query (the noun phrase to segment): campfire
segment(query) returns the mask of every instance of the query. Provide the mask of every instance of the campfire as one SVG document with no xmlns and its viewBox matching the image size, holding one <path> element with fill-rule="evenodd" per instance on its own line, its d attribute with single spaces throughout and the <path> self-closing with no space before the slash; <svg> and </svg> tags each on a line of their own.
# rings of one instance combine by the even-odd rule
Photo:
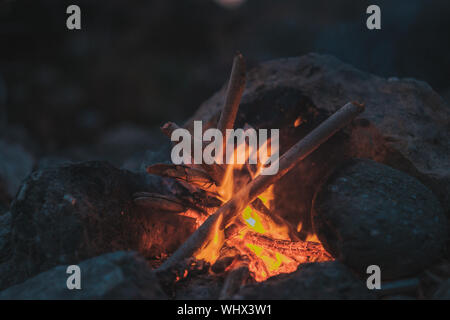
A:
<svg viewBox="0 0 450 320">
<path fill-rule="evenodd" d="M 194 115 L 181 126 L 169 121 L 161 129 L 174 145 L 163 144 L 156 135 L 157 147 L 136 154 L 122 169 L 104 161 L 93 161 L 44 164 L 25 179 L 6 213 L 0 213 L 0 298 L 70 298 L 217 299 L 249 300 L 272 299 L 383 299 L 403 295 L 417 298 L 444 297 L 450 268 L 446 250 L 448 243 L 448 166 L 444 155 L 448 153 L 446 122 L 449 110 L 427 85 L 409 81 L 391 81 L 364 73 L 331 57 L 313 54 L 301 57 L 266 62 L 246 73 L 242 55 L 235 56 L 229 83 L 201 105 Z M 81 270 L 81 282 L 68 273 L 75 265 Z M 370 102 L 370 109 L 358 103 L 353 100 Z"/>
<path fill-rule="evenodd" d="M 334 260 L 314 234 L 302 240 L 299 235 L 302 225 L 293 225 L 279 215 L 273 205 L 274 200 L 273 185 L 276 182 L 339 130 L 365 109 L 361 104 L 351 102 L 347 104 L 313 130 L 276 160 L 280 170 L 274 175 L 261 175 L 261 169 L 268 164 L 260 161 L 256 164 L 180 164 L 153 164 L 146 169 L 148 173 L 175 179 L 189 191 L 192 196 L 189 200 L 148 193 L 139 193 L 135 195 L 135 202 L 141 206 L 176 213 L 194 218 L 199 228 L 157 269 L 162 272 L 177 270 L 174 281 L 189 276 L 192 259 L 208 263 L 211 273 L 225 274 L 225 282 L 222 295 L 232 294 L 233 288 L 249 281 L 261 282 L 273 276 L 283 273 L 292 273 L 302 263 Z M 234 60 L 223 109 L 216 126 L 225 135 L 225 131 L 233 128 L 246 81 L 245 64 L 242 55 L 238 54 Z M 180 127 L 171 121 L 160 128 L 170 138 L 173 132 Z M 247 161 L 252 151 L 246 139 L 234 151 L 245 148 Z M 265 146 L 271 154 L 278 152 L 269 140 Z M 297 127 L 302 124 L 302 118 L 293 119 L 293 126 Z M 251 128 L 248 124 L 246 130 Z"/>
</svg>

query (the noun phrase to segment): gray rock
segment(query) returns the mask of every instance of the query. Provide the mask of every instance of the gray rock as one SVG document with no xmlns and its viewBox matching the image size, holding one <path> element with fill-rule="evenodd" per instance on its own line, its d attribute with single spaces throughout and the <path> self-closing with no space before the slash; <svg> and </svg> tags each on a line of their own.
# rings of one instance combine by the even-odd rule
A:
<svg viewBox="0 0 450 320">
<path fill-rule="evenodd" d="M 107 161 L 118 167 L 132 171 L 138 171 L 142 161 L 144 150 L 153 149 L 160 149 L 162 144 L 166 144 L 170 145 L 170 141 L 163 135 L 159 129 L 155 128 L 149 129 L 130 124 L 124 124 L 112 128 L 106 131 L 94 141 L 84 145 L 69 147 L 61 152 L 66 158 L 79 161 L 86 161 L 90 160 Z"/>
<path fill-rule="evenodd" d="M 366 104 L 366 110 L 353 123 L 321 147 L 275 185 L 277 211 L 295 225 L 301 218 L 304 226 L 308 225 L 312 198 L 320 180 L 342 162 L 350 158 L 367 158 L 386 164 L 418 178 L 438 195 L 446 212 L 450 212 L 450 129 L 450 107 L 426 82 L 410 79 L 400 79 L 393 81 L 363 72 L 328 55 L 310 54 L 299 57 L 269 61 L 248 72 L 248 80 L 235 126 L 240 127 L 246 122 L 257 128 L 280 128 L 280 144 L 283 152 L 328 116 L 349 101 L 358 101 Z M 202 104 L 186 125 L 191 128 L 194 120 L 201 120 L 210 126 L 215 125 L 221 108 L 226 86 Z M 300 117 L 300 126 L 294 127 L 294 121 Z"/>
<path fill-rule="evenodd" d="M 38 275 L 20 284 L 11 287 L 5 290 L 0 292 L 0 300 L 20 299 L 22 300 L 35 299 L 39 300 L 58 299 L 159 299 L 167 298 L 160 286 L 156 277 L 143 258 L 132 252 L 117 252 L 107 254 L 84 261 L 79 264 L 81 272 L 81 290 L 68 290 L 66 283 L 69 276 L 66 272 L 68 265 L 61 265 Z"/>
<path fill-rule="evenodd" d="M 0 203 L 2 199 L 14 197 L 18 190 L 23 180 L 31 173 L 34 160 L 33 156 L 22 147 L 21 145 L 0 140 Z"/>
<path fill-rule="evenodd" d="M 175 296 L 175 300 L 215 300 L 219 299 L 220 290 L 221 290 L 224 282 L 215 275 L 207 274 L 205 275 L 195 275 L 192 280 L 188 280 L 186 284 L 181 284 L 177 285 Z"/>
<path fill-rule="evenodd" d="M 83 260 L 108 252 L 123 250 L 134 250 L 149 258 L 172 252 L 186 239 L 195 228 L 193 219 L 172 215 L 156 213 L 135 206 L 132 200 L 133 192 L 150 190 L 143 177 L 125 170 L 120 170 L 105 162 L 94 161 L 47 168 L 48 169 L 35 171 L 24 183 L 11 206 L 11 229 L 10 244 L 12 255 L 3 268 L 6 272 L 0 275 L 0 288 L 4 288 L 61 264 L 75 264 Z"/>
<path fill-rule="evenodd" d="M 405 295 L 394 295 L 392 296 L 388 296 L 383 298 L 383 300 L 418 300 L 414 297 Z"/>
<path fill-rule="evenodd" d="M 417 273 L 434 262 L 443 252 L 447 236 L 447 221 L 439 202 L 433 193 L 415 178 L 385 165 L 369 160 L 354 160 L 341 167 L 327 179 L 316 195 L 313 205 L 313 221 L 314 229 L 326 249 L 335 257 L 361 274 L 365 274 L 367 266 L 374 264 L 380 266 L 383 279 L 396 278 Z"/>
<path fill-rule="evenodd" d="M 48 169 L 55 168 L 66 165 L 71 165 L 69 164 L 75 163 L 74 162 L 66 158 L 54 156 L 45 156 L 40 158 L 37 162 L 35 166 L 35 171 Z"/>
<path fill-rule="evenodd" d="M 307 300 L 318 299 L 371 299 L 375 298 L 374 294 L 365 287 L 364 281 L 358 279 L 350 270 L 340 263 L 336 261 L 306 264 L 300 265 L 297 271 L 293 273 L 280 275 L 270 278 L 264 282 L 248 285 L 241 289 L 240 293 L 235 296 L 234 299 L 281 300 L 296 300 L 303 299 Z"/>
<path fill-rule="evenodd" d="M 7 120 L 6 99 L 7 101 L 7 91 L 4 79 L 3 78 L 1 73 L 0 75 L 0 133 L 2 133 L 3 128 L 6 126 Z"/>
<path fill-rule="evenodd" d="M 7 212 L 9 208 L 9 206 L 7 202 L 2 203 L 0 200 L 0 216 L 6 213 L 7 213 Z"/>
<path fill-rule="evenodd" d="M 10 244 L 11 222 L 11 212 L 7 212 L 3 214 L 0 214 L 0 263 L 1 263 L 7 260 L 7 259 L 10 255 Z"/>
<path fill-rule="evenodd" d="M 450 279 L 446 279 L 446 281 L 444 281 L 441 283 L 432 297 L 432 299 L 439 300 L 450 300 Z"/>
</svg>

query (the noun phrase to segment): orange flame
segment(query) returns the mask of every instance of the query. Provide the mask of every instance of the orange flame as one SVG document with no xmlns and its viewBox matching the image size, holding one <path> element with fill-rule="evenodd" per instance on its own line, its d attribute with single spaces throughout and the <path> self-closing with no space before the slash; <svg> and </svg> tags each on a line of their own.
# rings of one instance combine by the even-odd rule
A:
<svg viewBox="0 0 450 320">
<path fill-rule="evenodd" d="M 217 220 L 213 228 L 213 235 L 212 239 L 205 244 L 205 246 L 200 249 L 194 257 L 198 260 L 203 260 L 212 264 L 216 261 L 219 256 L 219 252 L 224 242 L 224 235 L 223 230 L 220 230 L 221 221 L 223 217 L 221 215 Z"/>
<path fill-rule="evenodd" d="M 220 257 L 220 250 L 226 242 L 228 246 L 233 246 L 240 251 L 242 256 L 248 256 L 249 260 L 248 268 L 256 281 L 263 281 L 272 276 L 282 273 L 289 273 L 295 271 L 300 263 L 278 252 L 250 243 L 244 243 L 246 233 L 250 232 L 254 232 L 268 236 L 274 239 L 291 240 L 289 233 L 289 225 L 280 225 L 274 222 L 270 216 L 251 207 L 247 206 L 242 212 L 240 216 L 240 221 L 244 227 L 238 234 L 229 239 L 225 239 L 225 233 L 220 228 L 222 216 L 215 222 L 213 234 L 207 243 L 195 254 L 195 258 L 199 260 L 203 260 L 212 264 Z M 218 190 L 218 193 L 222 201 L 228 201 L 233 195 L 237 180 L 235 176 L 235 170 L 243 169 L 243 165 L 233 164 L 235 165 L 227 165 L 223 180 Z M 269 210 L 273 210 L 273 202 L 274 198 L 273 185 L 258 197 Z M 252 174 L 250 174 L 253 180 L 259 174 L 262 164 L 258 162 L 256 171 Z M 302 121 L 300 117 L 295 121 L 294 126 L 300 125 Z M 246 157 L 247 162 L 249 154 L 255 150 L 247 149 Z M 319 240 L 312 234 L 309 240 Z M 300 223 L 296 231 L 301 231 L 302 226 Z M 270 151 L 270 141 L 267 141 L 267 146 Z M 236 150 L 244 146 L 237 146 Z"/>
<path fill-rule="evenodd" d="M 300 117 L 297 117 L 294 123 L 294 127 L 298 127 L 303 123 L 303 119 L 299 116 Z"/>
</svg>

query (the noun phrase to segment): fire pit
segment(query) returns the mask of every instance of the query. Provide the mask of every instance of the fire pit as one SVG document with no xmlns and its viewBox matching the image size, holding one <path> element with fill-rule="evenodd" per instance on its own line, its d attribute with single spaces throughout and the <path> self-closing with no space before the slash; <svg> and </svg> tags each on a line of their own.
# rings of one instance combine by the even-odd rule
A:
<svg viewBox="0 0 450 320">
<path fill-rule="evenodd" d="M 285 174 L 363 110 L 363 106 L 356 103 L 349 103 L 290 149 L 279 160 L 279 171 L 274 175 L 259 175 L 260 169 L 265 163 L 259 163 L 252 168 L 250 165 L 222 165 L 218 164 L 198 166 L 194 165 L 170 165 L 156 164 L 147 168 L 147 172 L 179 180 L 189 188 L 197 188 L 206 192 L 210 198 L 214 198 L 223 203 L 217 210 L 205 220 L 208 210 L 198 210 L 197 222 L 200 227 L 158 270 L 170 269 L 187 258 L 193 257 L 211 264 L 214 271 L 228 273 L 224 291 L 230 291 L 230 283 L 243 282 L 249 277 L 259 282 L 276 275 L 295 271 L 300 263 L 328 261 L 334 259 L 324 250 L 319 241 L 300 240 L 296 228 L 279 216 L 270 208 L 273 197 L 271 186 Z M 242 55 L 238 54 L 235 58 L 223 110 L 217 125 L 225 136 L 225 130 L 233 128 L 242 93 L 245 86 L 245 66 Z M 166 202 L 177 203 L 172 199 L 165 199 L 153 194 L 138 193 L 135 202 L 140 205 L 163 209 L 168 206 Z M 161 128 L 169 137 L 178 126 L 172 123 L 168 123 Z M 298 126 L 300 120 L 296 119 L 293 126 Z M 187 267 L 183 275 L 190 273 Z M 237 145 L 235 151 L 243 146 Z M 247 151 L 247 160 L 251 151 Z"/>
<path fill-rule="evenodd" d="M 20 295 L 28 286 L 57 277 L 62 265 L 79 263 L 89 279 L 102 278 L 96 265 L 125 274 L 126 284 L 115 284 L 110 287 L 132 287 L 137 298 L 207 299 L 370 298 L 396 294 L 416 294 L 426 281 L 435 281 L 445 272 L 437 267 L 448 264 L 442 259 L 447 235 L 445 211 L 448 207 L 445 175 L 437 163 L 424 167 L 425 155 L 405 151 L 405 143 L 397 128 L 379 114 L 387 112 L 375 97 L 387 86 L 385 80 L 372 79 L 330 57 L 315 55 L 268 64 L 247 74 L 242 54 L 235 57 L 228 85 L 203 105 L 183 127 L 169 121 L 160 129 L 169 138 L 179 129 L 195 132 L 195 121 L 203 121 L 202 134 L 216 126 L 225 140 L 227 130 L 242 127 L 244 131 L 279 128 L 279 147 L 274 136 L 255 149 L 249 138 L 238 141 L 230 150 L 233 160 L 244 149 L 245 163 L 229 163 L 223 159 L 212 164 L 196 163 L 194 158 L 179 164 L 153 160 L 145 166 L 145 175 L 118 169 L 100 162 L 64 165 L 35 172 L 24 182 L 8 213 L 0 221 L 12 231 L 0 239 L 0 271 L 6 276 L 0 279 L 1 298 Z M 367 286 L 367 267 L 380 266 L 383 283 L 382 289 L 371 291 Z M 262 174 L 268 163 L 260 159 L 252 164 L 249 160 L 253 153 L 260 153 L 261 147 L 278 169 L 274 174 Z M 347 92 L 337 85 L 339 76 L 361 84 Z M 413 141 L 429 152 L 434 148 L 426 139 Z M 38 290 L 50 296 L 70 294 L 49 288 Z M 148 261 L 129 253 L 107 253 L 121 250 L 136 250 Z M 98 292 L 103 297 L 119 297 L 124 292 Z M 374 93 L 365 80 L 382 88 Z M 406 127 L 408 137 L 419 129 Z M 429 273 L 424 281 L 419 275 L 424 269 Z M 200 141 L 202 151 L 209 147 L 208 142 Z M 341 95 L 339 101 L 333 101 L 333 93 Z M 301 90 L 294 85 L 304 78 Z M 46 204 L 37 211 L 36 203 Z M 312 78 L 320 84 L 309 84 Z M 321 95 L 329 95 L 323 103 Z M 404 112 L 393 109 L 392 114 Z M 279 159 L 270 157 L 280 153 Z"/>
</svg>

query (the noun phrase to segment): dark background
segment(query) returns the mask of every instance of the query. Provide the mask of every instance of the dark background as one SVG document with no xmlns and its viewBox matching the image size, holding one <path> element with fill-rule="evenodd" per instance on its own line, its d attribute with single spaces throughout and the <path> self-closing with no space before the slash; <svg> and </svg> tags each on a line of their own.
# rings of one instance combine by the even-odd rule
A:
<svg viewBox="0 0 450 320">
<path fill-rule="evenodd" d="M 119 144 L 122 135 L 133 135 L 151 143 L 153 128 L 169 120 L 181 122 L 227 80 L 234 52 L 238 50 L 244 54 L 250 67 L 266 60 L 301 55 L 311 52 L 329 53 L 364 70 L 381 76 L 412 77 L 426 81 L 448 101 L 450 94 L 450 61 L 449 57 L 450 1 L 424 0 L 352 1 L 248 0 L 235 9 L 227 8 L 212 0 L 144 0 L 140 1 L 86 0 L 63 1 L 59 0 L 0 0 L 0 118 L 3 135 L 20 137 L 33 145 L 33 152 L 38 154 L 57 153 L 78 146 L 96 143 Z M 80 5 L 82 12 L 82 31 L 70 31 L 66 29 L 66 7 L 70 4 Z M 366 7 L 371 4 L 380 5 L 382 13 L 382 30 L 372 31 L 366 29 Z"/>
</svg>

